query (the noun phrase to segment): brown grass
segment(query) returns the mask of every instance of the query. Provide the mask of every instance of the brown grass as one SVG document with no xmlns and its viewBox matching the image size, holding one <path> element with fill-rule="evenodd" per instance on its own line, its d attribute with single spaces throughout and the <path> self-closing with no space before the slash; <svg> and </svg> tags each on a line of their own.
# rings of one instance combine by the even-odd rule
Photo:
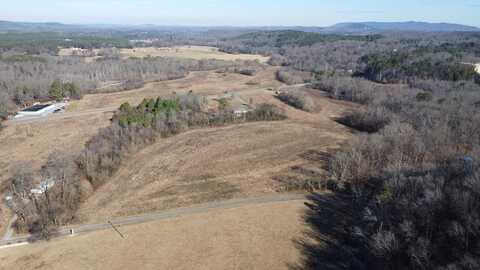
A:
<svg viewBox="0 0 480 270">
<path fill-rule="evenodd" d="M 155 57 L 165 57 L 186 58 L 199 60 L 208 59 L 212 59 L 229 61 L 240 60 L 250 60 L 254 61 L 257 60 L 262 63 L 266 63 L 270 58 L 259 55 L 249 54 L 232 54 L 221 52 L 217 48 L 213 47 L 203 46 L 178 46 L 176 47 L 168 47 L 156 48 L 152 47 L 146 48 L 121 49 L 120 52 L 122 56 L 127 57 L 136 57 L 143 58 L 148 56 Z"/>
<path fill-rule="evenodd" d="M 15 162 L 22 161 L 32 161 L 35 168 L 39 168 L 46 160 L 49 154 L 56 150 L 64 150 L 74 154 L 83 148 L 83 144 L 97 132 L 99 128 L 104 127 L 108 125 L 111 114 L 102 113 L 97 115 L 89 115 L 73 119 L 64 119 L 56 121 L 51 121 L 23 124 L 9 125 L 0 132 L 0 163 L 1 179 L 5 181 L 4 177 L 9 176 L 9 169 Z"/>
<path fill-rule="evenodd" d="M 169 138 L 161 140 L 129 158 L 108 183 L 100 188 L 80 209 L 81 221 L 99 221 L 106 217 L 111 218 L 145 212 L 201 203 L 215 200 L 271 193 L 279 190 L 279 183 L 274 179 L 278 176 L 290 172 L 292 167 L 311 166 L 314 161 L 304 159 L 305 153 L 313 150 L 326 152 L 335 147 L 348 138 L 349 134 L 348 130 L 334 121 L 349 105 L 342 103 L 333 103 L 327 99 L 319 96 L 313 97 L 317 104 L 318 111 L 313 114 L 294 109 L 275 99 L 271 93 L 266 91 L 246 91 L 244 95 L 252 99 L 254 103 L 269 102 L 285 108 L 289 117 L 288 121 L 250 123 L 218 128 L 194 130 Z"/>
<path fill-rule="evenodd" d="M 214 96 L 223 95 L 226 91 L 238 93 L 243 100 L 259 103 L 273 103 L 286 109 L 289 117 L 288 121 L 251 123 L 221 128 L 195 130 L 166 139 L 162 139 L 131 157 L 109 183 L 102 187 L 80 207 L 80 221 L 91 221 L 149 211 L 189 205 L 215 200 L 277 192 L 279 187 L 276 177 L 280 175 L 291 175 L 292 168 L 319 166 L 318 162 L 305 159 L 305 154 L 313 151 L 330 151 L 351 136 L 348 130 L 333 120 L 351 107 L 351 104 L 329 100 L 313 90 L 309 91 L 317 105 L 317 111 L 309 113 L 294 109 L 275 99 L 271 90 L 283 86 L 275 78 L 276 67 L 268 67 L 253 77 L 230 73 L 195 72 L 183 79 L 148 84 L 140 89 L 116 93 L 88 95 L 81 100 L 72 103 L 69 109 L 70 113 L 81 112 L 109 107 L 117 107 L 124 102 L 139 103 L 143 98 L 168 95 L 173 92 L 184 93 L 192 90 L 196 93 Z M 40 123 L 10 125 L 0 132 L 0 169 L 2 173 L 0 180 L 3 184 L 9 175 L 12 164 L 22 160 L 31 160 L 37 170 L 46 160 L 47 156 L 56 149 L 78 154 L 87 140 L 101 128 L 109 125 L 111 113 L 99 113 Z M 248 84 L 252 79 L 259 83 L 255 85 Z"/>
<path fill-rule="evenodd" d="M 178 46 L 176 47 L 162 47 L 158 48 L 154 47 L 137 48 L 129 49 L 120 49 L 120 54 L 124 59 L 132 57 L 140 58 L 151 57 L 158 57 L 181 58 L 200 60 L 206 60 L 210 59 L 230 61 L 241 60 L 259 61 L 261 63 L 266 63 L 269 59 L 269 57 L 251 54 L 232 54 L 221 52 L 216 47 L 200 46 Z M 59 54 L 61 56 L 73 56 L 73 48 L 61 48 Z M 83 57 L 87 63 L 92 62 L 101 57 L 97 56 L 91 57 Z M 98 54 L 99 50 L 98 49 L 93 51 Z"/>
<path fill-rule="evenodd" d="M 246 91 L 255 92 L 259 90 L 264 90 L 268 88 L 277 88 L 282 84 L 275 80 L 274 73 L 277 68 L 273 67 L 269 67 L 261 71 L 253 78 L 259 83 L 253 86 L 248 84 L 252 79 L 252 77 L 233 73 L 218 73 L 210 71 L 191 72 L 187 77 L 182 79 L 150 83 L 146 84 L 144 88 L 128 91 L 90 95 L 86 95 L 82 100 L 72 102 L 69 111 L 79 111 L 110 107 L 119 107 L 122 103 L 127 101 L 136 104 L 140 103 L 142 99 L 147 98 L 170 95 L 174 93 L 188 93 L 190 90 L 197 94 L 212 95 L 221 95 L 227 91 L 240 93 Z"/>
<path fill-rule="evenodd" d="M 297 264 L 301 255 L 292 241 L 302 236 L 302 232 L 305 228 L 302 219 L 304 208 L 302 201 L 294 201 L 242 207 L 228 210 L 220 210 L 127 227 L 120 227 L 121 232 L 127 236 L 125 240 L 119 237 L 113 230 L 97 232 L 76 237 L 60 239 L 49 242 L 1 250 L 0 255 L 0 264 L 2 269 L 16 270 L 43 269 L 53 270 L 60 269 L 75 270 L 80 269 L 197 269 L 288 269 L 288 265 Z"/>
</svg>

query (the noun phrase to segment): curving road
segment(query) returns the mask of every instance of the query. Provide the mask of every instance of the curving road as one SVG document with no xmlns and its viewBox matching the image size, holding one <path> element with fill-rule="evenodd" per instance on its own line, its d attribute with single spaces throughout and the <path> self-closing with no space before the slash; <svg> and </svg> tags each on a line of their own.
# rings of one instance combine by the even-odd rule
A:
<svg viewBox="0 0 480 270">
<path fill-rule="evenodd" d="M 252 198 L 239 199 L 217 202 L 213 202 L 198 206 L 173 209 L 165 211 L 141 215 L 122 218 L 106 222 L 105 223 L 81 225 L 77 226 L 60 228 L 54 236 L 55 238 L 68 236 L 72 236 L 71 231 L 72 229 L 75 235 L 91 232 L 109 229 L 113 229 L 111 223 L 115 226 L 121 226 L 144 223 L 154 221 L 207 212 L 222 209 L 232 209 L 250 205 L 256 205 L 279 202 L 306 200 L 306 194 L 276 194 L 274 195 Z M 0 240 L 0 248 L 11 247 L 29 243 L 33 240 L 39 239 L 32 235 L 23 235 L 21 236 Z"/>
</svg>

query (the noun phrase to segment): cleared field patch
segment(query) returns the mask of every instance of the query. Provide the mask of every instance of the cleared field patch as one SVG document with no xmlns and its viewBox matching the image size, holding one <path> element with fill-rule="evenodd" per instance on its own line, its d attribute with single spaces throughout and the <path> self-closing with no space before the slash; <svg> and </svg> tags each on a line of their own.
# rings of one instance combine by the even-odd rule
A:
<svg viewBox="0 0 480 270">
<path fill-rule="evenodd" d="M 232 54 L 221 52 L 218 48 L 205 46 L 179 46 L 177 47 L 163 47 L 159 48 L 151 47 L 144 48 L 122 49 L 120 51 L 121 55 L 125 57 L 137 57 L 142 58 L 150 56 L 153 57 L 169 57 L 186 58 L 200 60 L 209 59 L 213 59 L 229 61 L 240 60 L 250 60 L 254 61 L 257 60 L 262 63 L 266 63 L 269 59 L 269 57 L 259 55 L 247 54 Z"/>
<path fill-rule="evenodd" d="M 0 140 L 2 143 L 0 146 L 0 170 L 3 172 L 0 178 L 3 182 L 9 175 L 9 169 L 14 162 L 23 161 L 31 161 L 35 168 L 39 168 L 47 158 L 49 154 L 56 150 L 63 150 L 73 154 L 77 153 L 83 148 L 83 144 L 101 128 L 109 124 L 108 120 L 111 116 L 111 112 L 107 114 L 89 115 L 78 117 L 73 120 L 68 118 L 50 122 L 50 121 L 34 123 L 9 125 L 4 128 L 0 133 Z"/>
<path fill-rule="evenodd" d="M 120 56 L 126 59 L 132 57 L 140 58 L 151 57 L 185 58 L 187 59 L 204 60 L 212 59 L 228 61 L 243 60 L 258 61 L 261 63 L 266 63 L 270 58 L 261 55 L 247 54 L 232 54 L 221 52 L 218 48 L 206 46 L 177 46 L 175 47 L 140 47 L 129 49 L 119 49 Z M 83 58 L 87 63 L 96 61 L 98 59 L 103 58 L 99 55 L 101 50 L 97 49 L 89 50 L 84 50 L 76 48 L 61 48 L 59 51 L 59 56 L 78 56 Z"/>
<path fill-rule="evenodd" d="M 246 76 L 234 73 L 218 73 L 214 71 L 206 71 L 192 72 L 186 77 L 181 79 L 150 83 L 139 89 L 112 93 L 94 94 L 84 96 L 82 100 L 72 102 L 67 110 L 70 111 L 80 111 L 96 109 L 108 107 L 118 107 L 123 103 L 128 101 L 133 104 L 138 104 L 145 98 L 152 98 L 162 96 L 172 95 L 173 93 L 184 94 L 192 90 L 195 94 L 210 95 L 222 95 L 226 92 L 234 92 L 238 93 L 263 91 L 267 89 L 279 88 L 282 84 L 276 80 L 274 75 L 277 68 L 265 65 L 265 69 L 258 72 L 257 76 Z M 255 79 L 255 86 L 248 83 Z"/>
<path fill-rule="evenodd" d="M 104 219 L 203 203 L 211 201 L 279 192 L 281 185 L 276 178 L 290 173 L 293 168 L 301 168 L 305 166 L 320 167 L 319 164 L 306 159 L 305 154 L 313 150 L 326 152 L 336 147 L 350 136 L 349 130 L 332 120 L 349 108 L 347 104 L 336 104 L 321 96 L 314 97 L 320 108 L 316 113 L 307 113 L 288 106 L 274 98 L 272 94 L 266 91 L 250 91 L 241 93 L 256 103 L 269 102 L 285 108 L 289 117 L 287 121 L 249 123 L 224 127 L 194 130 L 168 138 L 159 140 L 126 160 L 119 171 L 103 186 L 98 190 L 80 207 L 79 222 L 96 222 Z M 320 169 L 319 176 L 323 173 Z"/>
<path fill-rule="evenodd" d="M 234 209 L 220 210 L 132 226 L 120 227 L 122 234 L 126 235 L 126 239 L 122 239 L 113 230 L 97 232 L 72 238 L 57 239 L 47 243 L 41 243 L 2 250 L 0 254 L 0 262 L 4 269 L 72 269 L 211 269 L 289 269 L 289 265 L 298 263 L 301 255 L 294 243 L 306 228 L 301 220 L 305 209 L 303 200 L 246 206 Z"/>
</svg>

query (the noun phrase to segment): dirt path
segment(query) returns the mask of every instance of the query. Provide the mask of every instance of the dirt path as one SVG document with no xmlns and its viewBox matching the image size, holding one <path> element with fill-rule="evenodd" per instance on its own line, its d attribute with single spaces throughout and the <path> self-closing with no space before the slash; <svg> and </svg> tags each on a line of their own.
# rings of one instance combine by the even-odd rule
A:
<svg viewBox="0 0 480 270">
<path fill-rule="evenodd" d="M 119 226 L 138 224 L 189 215 L 209 212 L 214 210 L 225 209 L 232 209 L 250 205 L 255 205 L 278 202 L 295 201 L 305 200 L 306 198 L 305 194 L 277 194 L 273 195 L 261 197 L 239 199 L 217 202 L 211 202 L 199 206 L 179 208 L 155 213 L 151 213 L 135 216 L 127 217 L 103 223 L 79 225 L 80 226 L 61 228 L 55 235 L 56 238 L 60 237 L 69 236 L 73 231 L 75 235 L 103 230 L 112 229 L 112 225 Z M 29 235 L 24 235 L 15 237 L 11 237 L 12 231 L 9 229 L 8 237 L 4 237 L 4 239 L 0 241 L 0 247 L 19 244 L 26 243 L 35 238 L 35 236 Z M 12 218 L 12 222 L 16 221 Z"/>
<path fill-rule="evenodd" d="M 247 205 L 229 209 L 217 209 L 203 213 L 199 213 L 117 228 L 126 238 L 122 238 L 112 229 L 99 231 L 72 237 L 54 239 L 50 241 L 0 250 L 0 269 L 17 270 L 61 270 L 106 269 L 124 270 L 139 269 L 145 270 L 172 269 L 224 270 L 231 269 L 254 269 L 258 270 L 277 269 L 289 269 L 301 262 L 302 254 L 295 241 L 301 239 L 306 228 L 303 218 L 306 208 L 302 200 Z"/>
</svg>

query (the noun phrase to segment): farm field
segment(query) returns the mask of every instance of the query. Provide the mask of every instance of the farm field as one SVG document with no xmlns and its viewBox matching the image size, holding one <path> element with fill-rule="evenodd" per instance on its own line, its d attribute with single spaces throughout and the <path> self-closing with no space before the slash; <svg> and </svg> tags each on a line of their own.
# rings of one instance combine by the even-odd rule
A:
<svg viewBox="0 0 480 270">
<path fill-rule="evenodd" d="M 302 219 L 304 208 L 304 201 L 289 201 L 245 206 L 233 209 L 223 209 L 137 225 L 118 228 L 127 237 L 123 239 L 113 230 L 101 231 L 70 238 L 57 239 L 52 241 L 1 250 L 0 255 L 0 268 L 13 270 L 20 269 L 67 269 L 71 270 L 82 269 L 204 269 L 286 269 L 300 261 L 300 251 L 294 246 L 294 241 L 302 238 L 305 228 Z"/>
<path fill-rule="evenodd" d="M 226 92 L 236 92 L 234 93 L 265 91 L 268 89 L 275 89 L 284 85 L 275 79 L 276 67 L 265 66 L 263 70 L 260 70 L 256 76 L 247 76 L 234 73 L 220 73 L 213 71 L 206 71 L 192 72 L 186 77 L 181 79 L 150 83 L 141 88 L 135 90 L 101 94 L 87 95 L 78 101 L 73 101 L 69 106 L 68 111 L 81 111 L 109 107 L 118 107 L 123 103 L 128 101 L 133 104 L 139 103 L 145 98 L 150 98 L 160 96 L 167 96 L 176 93 L 181 94 L 185 94 L 192 90 L 195 94 L 215 96 L 222 95 Z"/>
<path fill-rule="evenodd" d="M 154 57 L 166 57 L 183 58 L 199 60 L 213 59 L 229 61 L 240 60 L 245 60 L 258 61 L 261 63 L 266 63 L 269 59 L 269 57 L 251 54 L 230 54 L 219 51 L 218 48 L 205 46 L 177 46 L 175 47 L 141 47 L 130 49 L 120 49 L 119 52 L 124 59 L 131 57 L 145 58 L 149 56 Z M 74 53 L 74 49 L 70 48 L 62 48 L 59 53 L 60 56 L 72 56 Z M 86 62 L 92 62 L 102 57 L 100 56 L 84 56 Z M 97 49 L 92 50 L 92 54 L 97 54 L 101 51 Z"/>
<path fill-rule="evenodd" d="M 222 52 L 217 49 L 219 48 L 204 46 L 180 46 L 176 47 L 165 47 L 159 48 L 149 47 L 145 48 L 123 49 L 120 50 L 121 55 L 125 57 L 145 57 L 149 56 L 156 57 L 174 57 L 194 59 L 198 60 L 207 59 L 213 59 L 230 61 L 237 60 L 249 60 L 253 61 L 257 60 L 262 63 L 266 63 L 269 58 L 264 56 L 251 54 L 231 54 Z"/>
<path fill-rule="evenodd" d="M 319 110 L 312 114 L 297 110 L 287 106 L 274 98 L 271 93 L 250 91 L 245 96 L 257 103 L 268 102 L 285 108 L 289 117 L 287 121 L 249 123 L 225 127 L 189 131 L 157 142 L 130 157 L 108 183 L 103 186 L 80 207 L 79 217 L 82 222 L 97 222 L 105 219 L 170 208 L 191 205 L 210 201 L 274 193 L 282 190 L 281 179 L 291 177 L 303 178 L 303 172 L 311 170 L 319 177 L 325 173 L 317 168 L 321 166 L 321 156 L 344 142 L 350 135 L 349 130 L 332 120 L 349 108 L 348 104 L 332 102 L 322 96 L 314 96 Z"/>
<path fill-rule="evenodd" d="M 4 143 L 0 147 L 3 162 L 0 166 L 6 173 L 1 176 L 2 183 L 6 182 L 13 165 L 21 161 L 31 161 L 34 168 L 38 170 L 50 154 L 56 150 L 78 155 L 86 142 L 101 128 L 110 125 L 111 111 L 101 111 L 105 108 L 116 108 L 126 101 L 135 104 L 148 97 L 167 96 L 173 93 L 186 93 L 190 91 L 213 98 L 229 93 L 235 93 L 243 99 L 253 103 L 272 103 L 286 109 L 289 119 L 285 121 L 249 123 L 225 127 L 194 130 L 176 136 L 161 140 L 128 158 L 111 180 L 92 195 L 80 207 L 77 223 L 100 221 L 110 218 L 197 204 L 211 201 L 268 194 L 282 191 L 282 179 L 292 177 L 306 178 L 305 171 L 320 176 L 325 172 L 314 168 L 321 167 L 321 155 L 337 147 L 350 136 L 350 130 L 334 121 L 353 106 L 348 103 L 334 101 L 322 96 L 320 92 L 313 90 L 308 91 L 317 104 L 317 110 L 312 113 L 306 113 L 286 105 L 274 97 L 274 90 L 285 86 L 275 79 L 276 67 L 266 66 L 253 77 L 233 73 L 205 72 L 193 72 L 184 79 L 150 83 L 139 89 L 121 92 L 89 95 L 78 101 L 73 101 L 67 109 L 68 117 L 35 123 L 8 124 L 0 134 L 0 138 Z M 3 224 L 8 223 L 8 212 L 3 211 Z"/>
</svg>

